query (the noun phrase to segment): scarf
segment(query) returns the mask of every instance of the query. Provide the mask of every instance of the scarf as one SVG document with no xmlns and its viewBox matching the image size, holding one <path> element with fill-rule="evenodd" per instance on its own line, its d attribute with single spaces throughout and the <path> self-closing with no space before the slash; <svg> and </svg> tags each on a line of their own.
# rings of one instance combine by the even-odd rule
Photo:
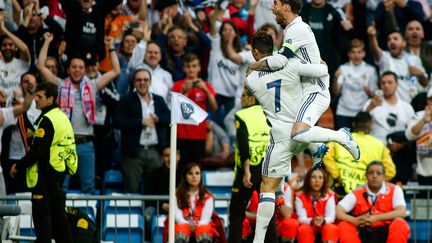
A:
<svg viewBox="0 0 432 243">
<path fill-rule="evenodd" d="M 84 114 L 87 120 L 91 125 L 95 125 L 95 101 L 92 90 L 92 85 L 88 78 L 85 75 L 83 79 L 80 83 L 80 92 Z M 74 108 L 74 98 L 71 94 L 72 82 L 68 76 L 61 85 L 59 94 L 58 103 L 59 108 L 68 116 L 70 121 L 72 121 L 72 116 Z"/>
</svg>

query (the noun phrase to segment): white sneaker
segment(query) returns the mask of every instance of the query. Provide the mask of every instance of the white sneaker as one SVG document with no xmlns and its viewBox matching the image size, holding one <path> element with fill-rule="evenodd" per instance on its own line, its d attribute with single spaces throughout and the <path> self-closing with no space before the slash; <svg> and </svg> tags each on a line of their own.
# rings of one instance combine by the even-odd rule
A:
<svg viewBox="0 0 432 243">
<path fill-rule="evenodd" d="M 341 143 L 342 146 L 349 151 L 352 156 L 355 160 L 358 160 L 360 157 L 360 150 L 358 145 L 353 138 L 348 128 L 345 127 L 340 129 L 337 131 L 343 132 L 345 136 L 346 137 L 344 142 Z"/>
</svg>

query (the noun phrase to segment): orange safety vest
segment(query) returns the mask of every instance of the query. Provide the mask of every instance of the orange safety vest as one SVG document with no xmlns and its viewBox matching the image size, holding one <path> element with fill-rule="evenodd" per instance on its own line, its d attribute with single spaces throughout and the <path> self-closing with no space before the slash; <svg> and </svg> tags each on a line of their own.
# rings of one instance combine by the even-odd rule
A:
<svg viewBox="0 0 432 243">
<path fill-rule="evenodd" d="M 196 196 L 195 201 L 195 207 L 194 209 L 190 208 L 191 203 L 189 201 L 189 208 L 183 208 L 182 210 L 183 216 L 187 221 L 192 220 L 199 221 L 201 218 L 202 212 L 206 201 L 212 197 L 212 195 L 208 193 L 206 193 L 203 200 L 200 202 L 198 201 L 199 197 L 199 195 Z"/>
<path fill-rule="evenodd" d="M 389 212 L 393 210 L 393 198 L 395 187 L 395 185 L 390 183 L 386 183 L 387 190 L 385 194 L 379 194 L 376 200 L 373 204 L 369 201 L 366 195 L 367 190 L 365 186 L 362 187 L 353 191 L 353 193 L 356 198 L 356 204 L 353 210 L 353 216 L 357 216 L 369 213 L 375 215 L 384 213 Z M 388 225 L 393 221 L 388 220 L 386 221 L 382 221 L 374 223 L 371 227 L 376 227 Z"/>
<path fill-rule="evenodd" d="M 320 216 L 324 217 L 325 215 L 325 211 L 326 205 L 329 199 L 333 196 L 333 199 L 335 199 L 334 194 L 333 192 L 328 192 L 322 197 L 315 201 L 311 196 L 307 196 L 305 193 L 301 192 L 296 196 L 302 201 L 303 206 L 306 211 L 308 217 L 312 218 L 316 216 Z"/>
</svg>

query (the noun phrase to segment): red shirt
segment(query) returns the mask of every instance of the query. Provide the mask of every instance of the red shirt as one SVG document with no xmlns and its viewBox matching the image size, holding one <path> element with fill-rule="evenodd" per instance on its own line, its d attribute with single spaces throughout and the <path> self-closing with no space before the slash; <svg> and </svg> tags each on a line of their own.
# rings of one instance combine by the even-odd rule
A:
<svg viewBox="0 0 432 243">
<path fill-rule="evenodd" d="M 205 140 L 207 136 L 207 121 L 205 120 L 197 126 L 193 125 L 177 124 L 177 138 L 181 139 L 200 140 Z M 186 96 L 198 105 L 204 110 L 207 111 L 207 93 L 201 89 L 197 88 L 192 88 L 184 94 Z M 176 81 L 173 86 L 173 91 L 181 93 L 182 87 L 186 79 L 181 79 L 183 80 Z M 216 94 L 212 86 L 207 82 L 205 83 L 209 92 L 215 96 Z"/>
</svg>

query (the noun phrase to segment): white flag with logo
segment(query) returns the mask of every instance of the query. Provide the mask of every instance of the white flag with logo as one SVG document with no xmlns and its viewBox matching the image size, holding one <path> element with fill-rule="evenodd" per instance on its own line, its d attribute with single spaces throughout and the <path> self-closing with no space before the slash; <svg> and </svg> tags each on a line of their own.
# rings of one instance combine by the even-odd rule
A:
<svg viewBox="0 0 432 243">
<path fill-rule="evenodd" d="M 198 125 L 207 118 L 207 112 L 205 111 L 190 99 L 180 93 L 175 92 L 171 92 L 171 124 L 189 124 Z"/>
</svg>

